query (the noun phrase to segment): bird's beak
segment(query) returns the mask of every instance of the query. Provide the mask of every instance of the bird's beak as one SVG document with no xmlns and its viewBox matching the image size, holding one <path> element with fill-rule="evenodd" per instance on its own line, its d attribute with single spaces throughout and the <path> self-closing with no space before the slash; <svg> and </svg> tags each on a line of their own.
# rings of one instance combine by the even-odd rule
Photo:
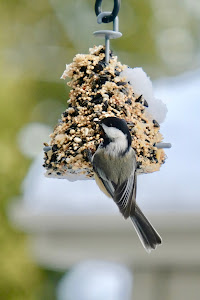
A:
<svg viewBox="0 0 200 300">
<path fill-rule="evenodd" d="M 101 138 L 103 138 L 105 135 L 105 133 L 101 124 L 99 122 L 99 133 Z"/>
<path fill-rule="evenodd" d="M 102 128 L 101 128 L 100 132 L 100 136 L 102 139 L 105 135 L 105 134 Z"/>
<path fill-rule="evenodd" d="M 97 120 L 94 120 L 95 123 L 99 125 L 99 133 L 101 138 L 103 138 L 105 135 L 105 133 L 101 124 L 101 121 Z"/>
</svg>

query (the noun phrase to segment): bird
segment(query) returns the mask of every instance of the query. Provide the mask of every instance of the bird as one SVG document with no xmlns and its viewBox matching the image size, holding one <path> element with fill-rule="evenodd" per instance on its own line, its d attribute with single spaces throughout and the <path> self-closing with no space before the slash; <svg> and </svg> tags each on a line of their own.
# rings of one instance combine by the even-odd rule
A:
<svg viewBox="0 0 200 300">
<path fill-rule="evenodd" d="M 137 164 L 135 151 L 131 146 L 132 140 L 131 135 L 125 120 L 115 117 L 108 117 L 103 119 L 98 123 L 101 130 L 103 140 L 99 145 L 97 149 L 90 159 L 93 167 L 95 180 L 101 191 L 106 195 L 114 200 L 124 218 L 126 219 L 130 218 L 142 244 L 147 252 L 150 252 L 163 242 L 160 236 L 145 216 L 139 207 L 136 202 L 137 176 Z"/>
</svg>

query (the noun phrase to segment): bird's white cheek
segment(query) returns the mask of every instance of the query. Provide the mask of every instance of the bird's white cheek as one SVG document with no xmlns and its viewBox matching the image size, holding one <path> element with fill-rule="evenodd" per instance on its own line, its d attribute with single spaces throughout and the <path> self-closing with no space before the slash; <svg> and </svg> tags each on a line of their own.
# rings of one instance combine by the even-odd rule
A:
<svg viewBox="0 0 200 300">
<path fill-rule="evenodd" d="M 125 152 L 128 146 L 128 142 L 127 142 L 126 138 L 124 139 L 119 139 L 116 141 L 109 143 L 109 144 L 106 148 L 106 152 L 111 155 L 113 156 L 117 156 L 122 153 Z"/>
</svg>

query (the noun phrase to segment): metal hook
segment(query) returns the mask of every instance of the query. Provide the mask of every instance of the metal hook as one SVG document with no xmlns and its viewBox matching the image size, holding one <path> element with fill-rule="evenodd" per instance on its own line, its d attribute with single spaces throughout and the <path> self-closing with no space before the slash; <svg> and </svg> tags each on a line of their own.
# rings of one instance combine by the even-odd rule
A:
<svg viewBox="0 0 200 300">
<path fill-rule="evenodd" d="M 100 12 L 97 17 L 97 21 L 100 25 L 103 21 L 104 22 L 105 18 L 110 18 L 111 16 L 113 17 L 116 13 L 116 15 L 113 20 L 113 30 L 103 30 L 94 32 L 94 35 L 101 37 L 105 37 L 105 62 L 108 63 L 109 63 L 110 42 L 110 39 L 115 39 L 121 37 L 122 35 L 123 34 L 118 31 L 119 29 L 119 23 L 117 13 L 118 15 L 119 7 L 119 1 L 115 1 L 114 3 L 115 5 L 114 6 L 115 12 Z M 96 14 L 100 10 L 100 7 L 102 0 L 98 0 L 100 1 L 96 1 L 95 10 Z M 99 10 L 97 12 L 96 10 L 96 6 Z M 115 6 L 117 6 L 118 10 L 117 11 Z M 104 23 L 107 23 L 111 21 L 107 21 Z"/>
<path fill-rule="evenodd" d="M 119 13 L 120 5 L 120 0 L 114 0 L 114 4 L 113 11 L 108 13 L 110 14 L 109 15 L 105 15 L 102 19 L 103 24 L 104 23 L 108 23 L 114 21 L 114 20 L 118 14 Z M 97 17 L 98 15 L 102 13 L 101 6 L 102 0 L 96 0 L 95 7 L 95 11 Z"/>
<path fill-rule="evenodd" d="M 105 16 L 109 16 L 110 14 L 110 12 L 104 12 L 100 13 L 97 17 L 97 23 L 100 24 L 102 23 Z M 118 16 L 116 16 L 113 21 L 113 31 L 118 32 L 119 28 L 119 21 Z"/>
</svg>

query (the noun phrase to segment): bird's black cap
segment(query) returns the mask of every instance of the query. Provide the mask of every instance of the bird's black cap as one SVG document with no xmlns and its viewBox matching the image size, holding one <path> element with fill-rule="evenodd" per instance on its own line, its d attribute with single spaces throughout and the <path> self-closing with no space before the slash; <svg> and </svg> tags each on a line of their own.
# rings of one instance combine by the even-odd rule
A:
<svg viewBox="0 0 200 300">
<path fill-rule="evenodd" d="M 106 118 L 105 118 L 100 121 L 100 125 L 103 124 L 104 124 L 109 127 L 114 127 L 120 130 L 127 136 L 128 144 L 130 147 L 131 145 L 132 140 L 131 137 L 130 132 L 127 125 L 126 121 L 123 119 L 122 119 L 115 117 L 108 117 Z"/>
</svg>

